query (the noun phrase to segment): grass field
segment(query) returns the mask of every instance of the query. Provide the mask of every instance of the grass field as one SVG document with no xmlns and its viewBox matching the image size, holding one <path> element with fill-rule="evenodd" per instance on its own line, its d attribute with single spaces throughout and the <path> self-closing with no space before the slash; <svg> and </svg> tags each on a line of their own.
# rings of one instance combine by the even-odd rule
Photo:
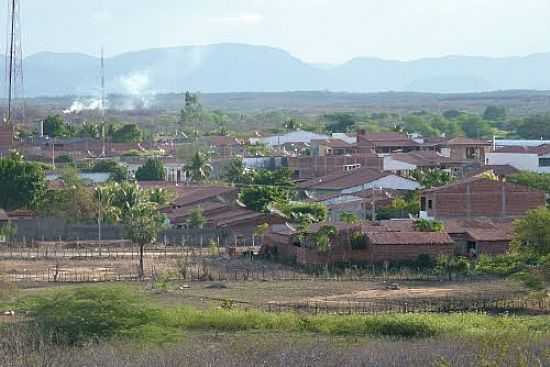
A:
<svg viewBox="0 0 550 367">
<path fill-rule="evenodd" d="M 220 366 L 394 366 L 547 366 L 550 361 L 550 316 L 536 316 L 490 315 L 469 313 L 443 314 L 327 315 L 306 315 L 295 313 L 274 313 L 213 306 L 197 308 L 175 299 L 173 294 L 140 288 L 134 284 L 125 286 L 104 284 L 63 286 L 56 288 L 30 288 L 12 292 L 12 297 L 4 297 L 5 307 L 9 302 L 22 316 L 13 323 L 0 324 L 0 364 L 18 367 L 53 365 L 82 366 Z M 270 298 L 283 292 L 282 288 L 258 296 Z M 240 295 L 252 295 L 241 290 Z"/>
</svg>

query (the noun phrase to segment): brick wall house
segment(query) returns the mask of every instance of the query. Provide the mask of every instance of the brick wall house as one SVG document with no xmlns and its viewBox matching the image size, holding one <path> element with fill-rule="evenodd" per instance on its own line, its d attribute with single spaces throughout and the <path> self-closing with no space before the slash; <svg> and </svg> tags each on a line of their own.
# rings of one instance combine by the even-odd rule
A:
<svg viewBox="0 0 550 367">
<path fill-rule="evenodd" d="M 281 258 L 291 259 L 300 265 L 328 265 L 340 263 L 365 263 L 380 264 L 386 262 L 414 261 L 421 255 L 428 255 L 434 258 L 445 255 L 453 255 L 455 248 L 454 241 L 445 233 L 405 232 L 394 232 L 382 225 L 355 225 L 337 224 L 337 235 L 331 239 L 331 248 L 327 251 L 320 251 L 309 236 L 319 229 L 319 225 L 309 229 L 307 234 L 301 238 L 293 231 L 281 226 L 273 226 L 266 235 L 264 241 L 264 253 L 275 254 Z M 356 238 L 355 234 L 360 234 Z"/>
<path fill-rule="evenodd" d="M 352 154 L 350 155 L 309 156 L 292 157 L 288 157 L 288 168 L 295 179 L 306 179 L 323 176 L 337 172 L 346 172 L 363 167 L 375 169 L 383 169 L 383 159 L 375 154 Z"/>
<path fill-rule="evenodd" d="M 471 177 L 445 186 L 421 191 L 421 216 L 440 219 L 458 217 L 472 218 L 477 217 L 488 217 L 492 218 L 505 217 L 512 217 L 524 215 L 528 211 L 545 205 L 545 192 L 530 189 L 524 186 L 514 184 L 481 177 Z"/>
</svg>

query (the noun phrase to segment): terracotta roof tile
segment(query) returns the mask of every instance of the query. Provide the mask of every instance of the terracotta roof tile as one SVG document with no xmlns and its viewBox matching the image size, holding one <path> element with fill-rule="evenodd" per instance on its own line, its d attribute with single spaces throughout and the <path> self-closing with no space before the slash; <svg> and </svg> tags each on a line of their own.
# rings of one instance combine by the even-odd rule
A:
<svg viewBox="0 0 550 367">
<path fill-rule="evenodd" d="M 343 189 L 371 182 L 390 175 L 391 173 L 379 171 L 374 169 L 364 167 L 350 172 L 340 172 L 317 178 L 298 184 L 298 187 L 305 189 L 311 188 L 320 189 Z"/>
</svg>

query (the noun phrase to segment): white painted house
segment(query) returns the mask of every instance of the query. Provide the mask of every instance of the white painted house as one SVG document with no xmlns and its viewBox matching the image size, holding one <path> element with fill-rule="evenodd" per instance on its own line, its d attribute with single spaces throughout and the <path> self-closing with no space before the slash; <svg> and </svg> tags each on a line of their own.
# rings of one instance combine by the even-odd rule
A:
<svg viewBox="0 0 550 367">
<path fill-rule="evenodd" d="M 550 144 L 543 144 L 545 145 L 533 146 L 507 146 L 499 148 L 492 152 L 486 154 L 486 165 L 509 165 L 517 169 L 522 170 L 541 173 L 550 173 Z"/>
<path fill-rule="evenodd" d="M 283 134 L 260 138 L 251 138 L 250 140 L 251 144 L 264 144 L 270 147 L 278 146 L 286 144 L 295 143 L 311 143 L 312 140 L 320 140 L 327 139 L 330 137 L 324 134 L 320 134 L 312 132 L 300 130 L 290 132 Z"/>
<path fill-rule="evenodd" d="M 421 185 L 413 179 L 405 178 L 390 172 L 384 172 L 368 168 L 360 168 L 353 171 L 344 173 L 340 172 L 317 178 L 298 184 L 298 187 L 309 192 L 322 193 L 332 193 L 351 194 L 372 189 L 387 189 L 409 191 L 413 191 L 421 188 Z"/>
</svg>

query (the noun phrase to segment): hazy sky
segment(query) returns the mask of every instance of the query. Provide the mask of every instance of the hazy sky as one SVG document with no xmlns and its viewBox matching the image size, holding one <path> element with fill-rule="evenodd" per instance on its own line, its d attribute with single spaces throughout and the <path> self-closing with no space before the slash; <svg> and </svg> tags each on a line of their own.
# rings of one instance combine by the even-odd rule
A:
<svg viewBox="0 0 550 367">
<path fill-rule="evenodd" d="M 532 53 L 550 51 L 550 0 L 22 0 L 24 51 L 26 55 L 42 51 L 81 52 L 96 55 L 103 44 L 108 55 L 147 48 L 228 42 L 259 44 L 283 48 L 305 61 L 319 63 L 341 63 L 358 56 L 370 56 L 404 60 L 453 54 L 493 56 L 526 55 Z"/>
</svg>

